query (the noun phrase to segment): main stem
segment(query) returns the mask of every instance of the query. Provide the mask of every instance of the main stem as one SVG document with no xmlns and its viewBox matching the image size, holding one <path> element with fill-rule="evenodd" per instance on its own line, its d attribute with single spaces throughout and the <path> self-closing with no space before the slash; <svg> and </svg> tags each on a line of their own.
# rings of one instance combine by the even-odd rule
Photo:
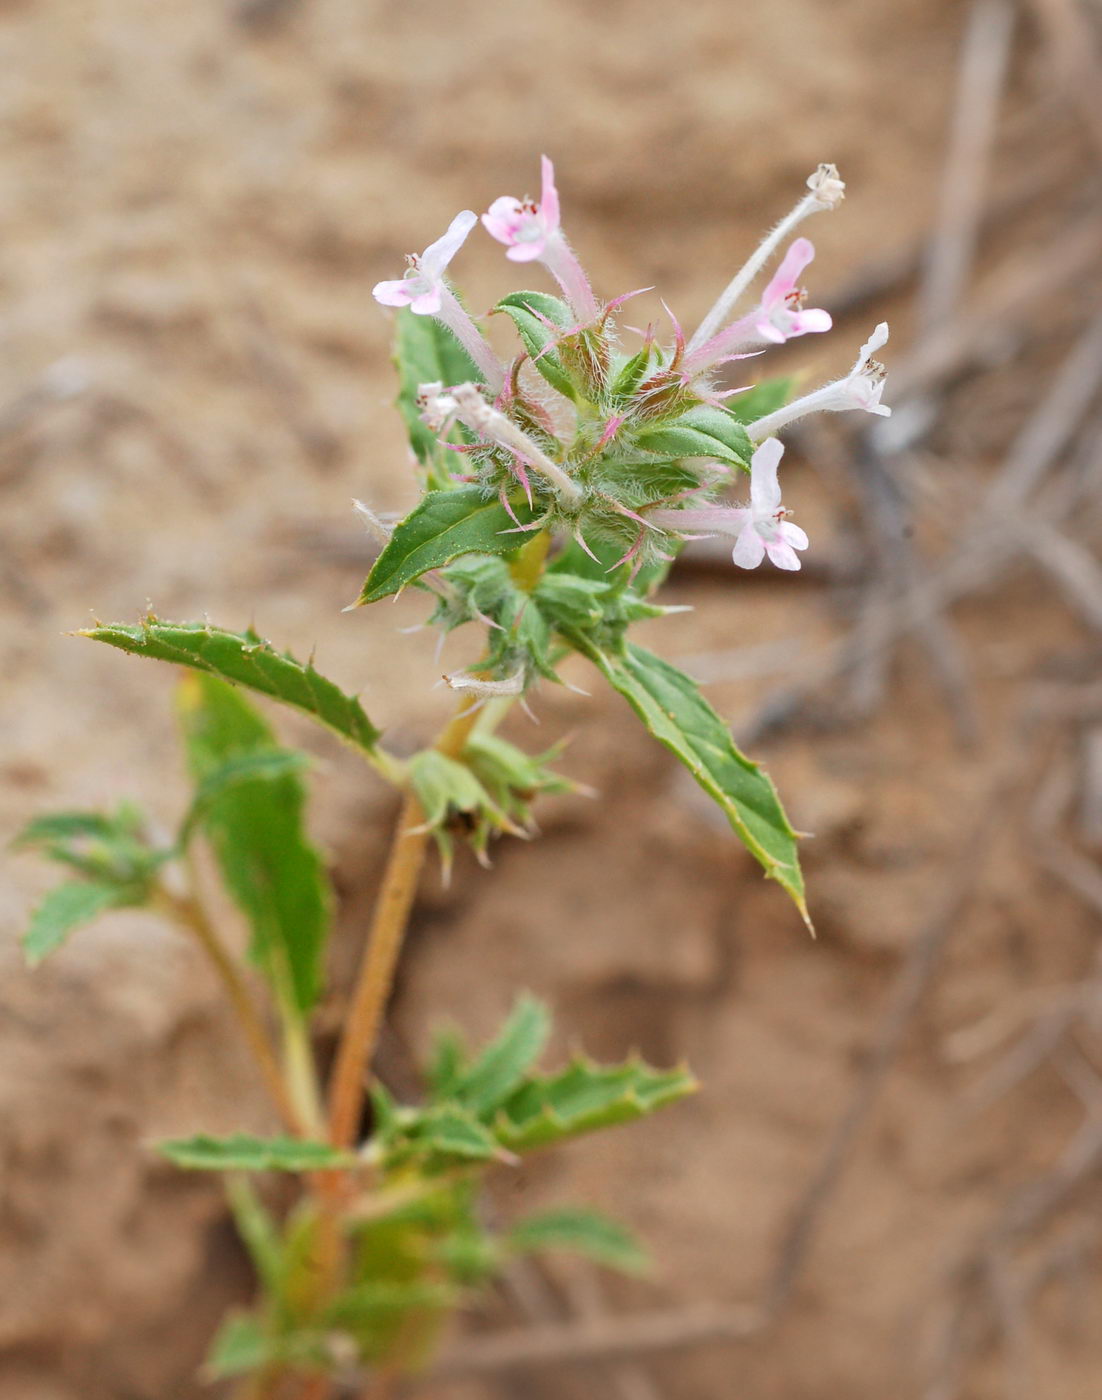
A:
<svg viewBox="0 0 1102 1400">
<path fill-rule="evenodd" d="M 360 1121 L 367 1084 L 369 1062 L 376 1043 L 431 834 L 425 827 L 425 816 L 415 792 L 408 791 L 401 808 L 349 1012 L 332 1075 L 329 1098 L 329 1139 L 335 1147 L 352 1146 Z M 435 746 L 449 758 L 461 754 L 476 718 L 477 704 L 465 699 Z"/>
</svg>

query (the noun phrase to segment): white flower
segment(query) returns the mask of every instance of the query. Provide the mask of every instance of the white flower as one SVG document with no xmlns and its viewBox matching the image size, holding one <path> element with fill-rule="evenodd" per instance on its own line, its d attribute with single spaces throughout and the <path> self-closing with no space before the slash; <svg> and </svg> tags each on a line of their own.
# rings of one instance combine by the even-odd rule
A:
<svg viewBox="0 0 1102 1400">
<path fill-rule="evenodd" d="M 739 567 L 750 569 L 757 567 L 767 555 L 776 567 L 790 571 L 800 570 L 801 562 L 796 552 L 804 550 L 809 546 L 808 536 L 801 528 L 787 521 L 778 480 L 778 467 L 785 448 L 777 438 L 770 438 L 758 447 L 751 460 L 750 507 L 711 507 L 655 510 L 648 513 L 649 522 L 672 532 L 691 532 L 707 535 L 724 534 L 735 538 L 732 560 Z"/>
<path fill-rule="evenodd" d="M 872 353 L 886 343 L 889 337 L 889 326 L 883 321 L 877 325 L 869 339 L 862 347 L 849 374 L 842 379 L 831 382 L 749 425 L 747 430 L 752 440 L 761 441 L 777 432 L 782 427 L 811 412 L 860 410 L 879 416 L 890 416 L 891 408 L 881 403 L 886 375 L 885 366 L 872 358 Z"/>
</svg>

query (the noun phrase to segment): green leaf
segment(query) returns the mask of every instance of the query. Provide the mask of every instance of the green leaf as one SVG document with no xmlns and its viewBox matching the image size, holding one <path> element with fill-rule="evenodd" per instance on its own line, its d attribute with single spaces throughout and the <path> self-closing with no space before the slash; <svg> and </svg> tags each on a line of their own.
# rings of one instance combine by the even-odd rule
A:
<svg viewBox="0 0 1102 1400">
<path fill-rule="evenodd" d="M 574 386 L 554 346 L 563 333 L 574 326 L 575 320 L 568 306 L 558 298 L 541 292 L 520 291 L 509 294 L 498 303 L 494 310 L 508 315 L 513 321 L 536 369 L 552 387 L 571 400 L 576 398 Z"/>
<path fill-rule="evenodd" d="M 166 623 L 151 616 L 137 626 L 119 625 L 97 626 L 78 633 L 133 654 L 174 663 L 225 679 L 306 712 L 359 749 L 374 756 L 379 733 L 355 697 L 345 694 L 332 682 L 319 674 L 310 663 L 304 664 L 279 651 L 252 630 L 239 634 L 203 623 Z"/>
<path fill-rule="evenodd" d="M 240 754 L 210 771 L 200 784 L 181 828 L 178 845 L 185 845 L 197 826 L 225 793 L 243 783 L 276 781 L 288 775 L 302 772 L 310 764 L 307 756 L 300 752 L 273 747 Z"/>
<path fill-rule="evenodd" d="M 23 939 L 24 954 L 29 964 L 35 966 L 63 945 L 71 933 L 109 909 L 130 906 L 141 902 L 143 893 L 112 883 L 73 881 L 60 885 L 49 891 L 32 913 L 28 929 Z"/>
<path fill-rule="evenodd" d="M 794 382 L 792 376 L 782 376 L 763 381 L 729 401 L 729 410 L 742 424 L 749 424 L 778 410 L 788 401 Z"/>
<path fill-rule="evenodd" d="M 439 445 L 437 434 L 421 421 L 421 407 L 416 403 L 421 385 L 436 382 L 449 386 L 482 379 L 481 373 L 451 332 L 433 317 L 416 315 L 407 309 L 400 309 L 395 318 L 394 360 L 398 369 L 400 385 L 398 403 L 414 453 L 423 464 L 431 468 L 437 466 L 444 451 Z"/>
<path fill-rule="evenodd" d="M 114 816 L 95 811 L 67 811 L 43 814 L 29 822 L 10 842 L 13 848 L 90 838 L 111 840 L 119 833 L 120 819 L 126 821 L 126 834 L 132 836 L 136 833 L 135 812 L 134 808 L 124 807 Z"/>
<path fill-rule="evenodd" d="M 267 1293 L 274 1297 L 282 1286 L 284 1275 L 283 1245 L 275 1222 L 260 1200 L 251 1182 L 242 1176 L 230 1175 L 226 1182 L 226 1191 L 237 1230 L 248 1252 L 258 1276 Z"/>
<path fill-rule="evenodd" d="M 113 886 L 125 892 L 121 904 L 145 903 L 158 867 L 175 854 L 171 848 L 155 849 L 142 837 L 143 818 L 139 810 L 125 802 L 112 814 L 90 811 L 70 811 L 43 815 L 33 820 L 11 841 L 14 848 L 37 847 L 46 858 L 78 871 L 93 884 Z"/>
<path fill-rule="evenodd" d="M 626 699 L 652 734 L 684 764 L 697 782 L 721 807 L 739 838 L 765 869 L 786 890 L 810 928 L 795 833 L 789 823 L 772 782 L 759 765 L 746 758 L 735 745 L 728 726 L 704 699 L 694 681 L 661 658 L 634 644 L 627 644 L 618 655 L 603 651 L 583 634 L 573 633 L 569 640 L 595 663 L 615 689 Z"/>
<path fill-rule="evenodd" d="M 697 1084 L 685 1068 L 657 1072 L 636 1058 L 617 1066 L 601 1066 L 579 1058 L 557 1074 L 530 1078 L 517 1088 L 499 1109 L 491 1127 L 502 1146 L 514 1151 L 526 1151 L 584 1133 L 637 1119 L 696 1090 Z"/>
<path fill-rule="evenodd" d="M 185 676 L 179 691 L 179 708 L 189 767 L 198 784 L 199 818 L 216 854 L 226 886 L 252 926 L 250 953 L 270 982 L 281 1004 L 305 1013 L 313 1006 L 320 988 L 324 949 L 330 925 L 331 890 L 321 856 L 307 838 L 304 826 L 305 791 L 297 773 L 284 764 L 282 774 L 273 774 L 274 735 L 267 723 L 241 692 L 210 675 Z M 264 776 L 238 774 L 238 782 L 225 783 L 227 767 L 250 759 L 259 760 Z"/>
<path fill-rule="evenodd" d="M 278 1345 L 253 1314 L 242 1313 L 230 1315 L 218 1330 L 207 1358 L 204 1369 L 211 1379 L 221 1379 L 244 1374 L 257 1369 L 274 1359 Z"/>
<path fill-rule="evenodd" d="M 405 519 L 397 525 L 390 539 L 372 567 L 358 602 L 360 606 L 396 593 L 428 571 L 440 567 L 465 554 L 503 555 L 521 548 L 527 537 L 515 530 L 516 523 L 531 524 L 537 514 L 524 500 L 513 504 L 515 522 L 497 498 L 487 499 L 481 487 L 474 484 L 451 490 L 428 492 Z"/>
<path fill-rule="evenodd" d="M 356 1163 L 354 1154 L 333 1147 L 326 1143 L 283 1137 L 264 1139 L 241 1133 L 222 1138 L 201 1134 L 186 1139 L 170 1140 L 157 1144 L 157 1150 L 176 1165 L 187 1169 L 222 1171 L 275 1171 L 302 1172 L 347 1167 Z"/>
<path fill-rule="evenodd" d="M 544 1049 L 550 1030 L 550 1018 L 546 1005 L 526 995 L 520 998 L 501 1031 L 459 1080 L 452 1092 L 456 1100 L 480 1116 L 494 1111 L 518 1085 Z"/>
<path fill-rule="evenodd" d="M 456 1290 L 447 1285 L 430 1281 L 402 1283 L 389 1281 L 377 1282 L 373 1281 L 357 1285 L 347 1290 L 331 1303 L 325 1313 L 326 1321 L 332 1325 L 370 1328 L 398 1314 L 414 1309 L 447 1307 L 456 1301 Z"/>
<path fill-rule="evenodd" d="M 488 1160 L 500 1154 L 500 1149 L 494 1137 L 469 1113 L 454 1105 L 446 1104 L 426 1111 L 418 1120 L 409 1141 L 421 1152 L 429 1152 L 435 1157 L 468 1160 Z"/>
<path fill-rule="evenodd" d="M 676 458 L 704 457 L 728 463 L 748 471 L 753 448 L 743 426 L 734 415 L 725 409 L 703 405 L 694 408 L 671 423 L 640 432 L 637 439 L 639 446 Z"/>
<path fill-rule="evenodd" d="M 582 1208 L 565 1207 L 534 1215 L 520 1222 L 507 1232 L 504 1243 L 512 1252 L 531 1253 L 553 1250 L 565 1250 L 582 1255 L 600 1264 L 631 1274 L 645 1273 L 651 1263 L 646 1250 L 625 1226 L 597 1212 Z"/>
</svg>

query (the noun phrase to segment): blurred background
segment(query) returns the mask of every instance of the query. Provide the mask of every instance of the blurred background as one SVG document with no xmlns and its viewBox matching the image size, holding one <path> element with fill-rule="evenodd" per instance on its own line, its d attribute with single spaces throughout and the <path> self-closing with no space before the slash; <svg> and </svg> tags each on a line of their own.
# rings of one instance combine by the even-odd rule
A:
<svg viewBox="0 0 1102 1400">
<path fill-rule="evenodd" d="M 652 1122 L 558 1152 L 499 1183 L 500 1213 L 578 1198 L 612 1211 L 641 1231 L 661 1265 L 652 1280 L 624 1283 L 571 1267 L 516 1278 L 450 1342 L 445 1372 L 417 1392 L 444 1400 L 717 1400 L 1096 1399 L 1102 1389 L 1102 961 L 1102 712 L 1100 567 L 1102 12 L 1095 0 L 775 0 L 770 4 L 461 0 L 7 1 L 0 6 L 0 501 L 0 815 L 8 832 L 42 809 L 140 799 L 167 826 L 184 802 L 169 673 L 63 635 L 92 618 L 132 621 L 150 600 L 162 616 L 254 626 L 356 691 L 402 747 L 434 731 L 444 707 L 431 633 L 398 635 L 422 617 L 417 597 L 345 615 L 372 555 L 348 502 L 401 511 L 414 500 L 388 356 L 389 321 L 369 292 L 464 209 L 537 188 L 540 152 L 555 159 L 567 231 L 605 296 L 652 284 L 690 327 L 821 160 L 837 162 L 849 188 L 841 210 L 813 220 L 812 302 L 836 315 L 834 334 L 798 342 L 753 373 L 799 371 L 809 387 L 846 369 L 876 321 L 890 319 L 888 421 L 815 423 L 789 435 L 785 498 L 813 539 L 802 574 L 737 573 L 724 552 L 697 546 L 677 565 L 666 596 L 696 610 L 649 626 L 648 643 L 695 674 L 753 756 L 765 760 L 801 830 L 817 943 L 676 768 L 580 666 L 590 698 L 549 690 L 509 734 L 533 749 L 573 734 L 563 768 L 602 792 L 547 804 L 540 842 L 498 844 L 491 874 L 462 859 L 450 889 L 426 879 L 378 1069 L 399 1092 L 411 1092 L 431 1026 L 447 1016 L 486 1036 L 524 985 L 554 1003 L 562 1048 L 692 1063 L 704 1092 Z M 0 891 L 0 1394 L 23 1400 L 194 1400 L 196 1367 L 218 1316 L 250 1287 L 216 1184 L 180 1175 L 144 1149 L 158 1135 L 267 1126 L 260 1094 L 204 969 L 180 937 L 140 914 L 106 918 L 32 978 L 22 967 L 15 938 L 50 873 L 21 857 Z M 342 919 L 319 1040 L 331 1040 L 393 811 L 352 755 L 286 716 L 280 731 L 318 757 L 313 820 L 333 859 Z M 474 236 L 452 269 L 479 310 L 517 284 L 495 244 Z M 477 642 L 457 634 L 444 655 L 456 670 Z"/>
</svg>

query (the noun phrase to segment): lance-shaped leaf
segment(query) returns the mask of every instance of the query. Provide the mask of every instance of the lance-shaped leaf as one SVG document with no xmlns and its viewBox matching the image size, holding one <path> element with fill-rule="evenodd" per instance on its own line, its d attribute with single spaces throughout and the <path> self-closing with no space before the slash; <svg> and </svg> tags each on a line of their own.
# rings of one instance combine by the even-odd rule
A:
<svg viewBox="0 0 1102 1400">
<path fill-rule="evenodd" d="M 56 887 L 48 892 L 33 911 L 28 929 L 23 938 L 23 950 L 28 963 L 33 967 L 63 945 L 71 933 L 110 909 L 139 905 L 144 901 L 144 890 L 114 883 L 87 881 L 71 881 Z"/>
<path fill-rule="evenodd" d="M 573 328 L 575 320 L 568 306 L 556 297 L 540 292 L 520 291 L 508 295 L 497 304 L 493 311 L 507 314 L 513 321 L 536 369 L 552 387 L 572 401 L 576 397 L 574 385 L 554 346 L 564 333 Z"/>
<path fill-rule="evenodd" d="M 398 592 L 430 570 L 437 569 L 466 554 L 505 555 L 523 546 L 526 536 L 516 530 L 517 524 L 527 525 L 536 519 L 537 512 L 523 500 L 511 503 L 515 520 L 496 497 L 487 498 L 479 485 L 468 485 L 458 489 L 428 492 L 410 514 L 395 527 L 392 536 L 374 564 L 357 601 L 361 606 Z"/>
<path fill-rule="evenodd" d="M 417 401 L 421 385 L 437 382 L 449 387 L 481 378 L 480 372 L 451 332 L 433 317 L 416 315 L 407 309 L 400 309 L 395 318 L 394 358 L 399 374 L 400 385 L 398 403 L 414 453 L 423 464 L 432 468 L 447 451 L 439 446 L 438 435 L 421 420 L 421 408 Z"/>
<path fill-rule="evenodd" d="M 263 755 L 268 761 L 277 745 L 270 727 L 240 691 L 210 675 L 185 676 L 179 691 L 179 707 L 189 766 L 199 786 L 200 821 L 216 854 L 225 884 L 252 927 L 250 954 L 270 982 L 281 1004 L 305 1013 L 312 1007 L 320 986 L 323 951 L 329 928 L 331 895 L 322 859 L 305 834 L 303 815 L 305 792 L 298 774 L 286 766 L 258 763 L 251 777 L 216 788 L 227 765 Z"/>
<path fill-rule="evenodd" d="M 455 1103 L 444 1103 L 424 1110 L 400 1110 L 397 1121 L 382 1134 L 382 1155 L 387 1168 L 391 1169 L 417 1159 L 436 1169 L 477 1161 L 488 1161 L 504 1154 L 495 1138 L 470 1111 Z"/>
<path fill-rule="evenodd" d="M 635 1057 L 619 1066 L 602 1066 L 579 1058 L 557 1074 L 528 1078 L 500 1105 L 491 1127 L 502 1146 L 519 1152 L 541 1147 L 584 1133 L 635 1120 L 696 1090 L 696 1081 L 684 1067 L 657 1072 Z"/>
<path fill-rule="evenodd" d="M 333 1147 L 327 1143 L 284 1137 L 266 1139 L 244 1134 L 221 1137 L 200 1134 L 186 1139 L 170 1140 L 157 1144 L 157 1150 L 178 1166 L 189 1169 L 223 1171 L 275 1171 L 302 1172 L 347 1167 L 355 1163 L 355 1155 Z"/>
<path fill-rule="evenodd" d="M 224 794 L 242 784 L 259 781 L 270 782 L 290 774 L 301 773 L 309 764 L 308 756 L 301 752 L 273 747 L 268 749 L 260 748 L 235 755 L 226 762 L 212 769 L 201 781 L 180 830 L 178 844 L 181 848 L 186 844 L 202 820 Z"/>
<path fill-rule="evenodd" d="M 562 1250 L 582 1255 L 600 1264 L 631 1274 L 645 1273 L 650 1263 L 646 1250 L 625 1226 L 595 1211 L 574 1207 L 563 1207 L 531 1216 L 515 1225 L 506 1233 L 503 1243 L 509 1251 L 519 1253 L 539 1253 Z"/>
<path fill-rule="evenodd" d="M 709 458 L 748 470 L 753 448 L 743 426 L 733 414 L 724 409 L 702 404 L 672 422 L 640 433 L 637 439 L 639 446 L 674 458 L 697 457 Z"/>
<path fill-rule="evenodd" d="M 355 698 L 318 673 L 311 663 L 304 664 L 275 648 L 251 629 L 238 634 L 203 623 L 168 623 L 151 616 L 138 625 L 100 625 L 79 633 L 134 654 L 177 664 L 220 677 L 308 713 L 369 756 L 375 756 L 379 733 Z"/>
<path fill-rule="evenodd" d="M 788 401 L 795 380 L 790 376 L 781 376 L 762 381 L 729 401 L 729 410 L 742 424 L 749 424 L 778 410 Z"/>
<path fill-rule="evenodd" d="M 619 652 L 604 651 L 582 633 L 569 633 L 570 642 L 590 658 L 637 713 L 653 736 L 683 763 L 697 782 L 721 807 L 738 836 L 771 877 L 783 885 L 810 928 L 795 833 L 786 816 L 771 780 L 758 765 L 744 756 L 735 745 L 728 726 L 704 699 L 696 683 L 675 667 L 641 647 L 628 643 Z"/>
<path fill-rule="evenodd" d="M 451 1090 L 451 1096 L 477 1114 L 492 1113 L 518 1085 L 544 1049 L 550 1030 L 550 1016 L 544 1004 L 529 996 L 522 996 L 498 1036 L 482 1052 Z"/>
</svg>

